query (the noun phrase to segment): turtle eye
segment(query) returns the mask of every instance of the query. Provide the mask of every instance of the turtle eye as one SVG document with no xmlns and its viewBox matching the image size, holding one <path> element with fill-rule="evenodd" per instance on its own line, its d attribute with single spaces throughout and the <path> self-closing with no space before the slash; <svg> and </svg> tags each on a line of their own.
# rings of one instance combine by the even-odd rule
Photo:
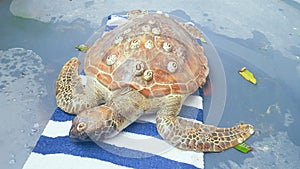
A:
<svg viewBox="0 0 300 169">
<path fill-rule="evenodd" d="M 81 132 L 87 128 L 87 124 L 84 122 L 80 122 L 77 126 L 76 128 L 78 132 Z"/>
</svg>

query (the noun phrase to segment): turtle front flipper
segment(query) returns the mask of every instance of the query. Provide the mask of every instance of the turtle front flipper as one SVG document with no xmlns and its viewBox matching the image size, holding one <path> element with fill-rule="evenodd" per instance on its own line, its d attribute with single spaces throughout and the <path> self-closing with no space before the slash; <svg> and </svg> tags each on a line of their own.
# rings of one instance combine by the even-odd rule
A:
<svg viewBox="0 0 300 169">
<path fill-rule="evenodd" d="M 198 121 L 185 119 L 186 118 L 178 117 L 177 115 L 180 110 L 181 105 L 178 97 L 178 100 L 168 103 L 163 109 L 159 111 L 156 119 L 158 132 L 163 138 L 173 145 L 181 149 L 187 150 L 191 150 L 203 152 L 220 152 L 235 146 L 243 142 L 251 136 L 254 132 L 254 127 L 249 124 L 240 124 L 231 128 L 219 128 L 214 126 L 208 125 L 203 124 Z"/>
<path fill-rule="evenodd" d="M 87 89 L 88 87 L 83 85 L 82 83 L 82 79 L 80 77 L 78 73 L 78 68 L 80 63 L 78 60 L 78 58 L 74 57 L 69 60 L 63 67 L 57 79 L 56 84 L 56 102 L 58 106 L 59 107 L 66 112 L 70 113 L 71 114 L 77 114 L 81 111 L 95 106 L 101 102 L 102 98 L 99 98 L 94 90 L 95 89 Z"/>
</svg>

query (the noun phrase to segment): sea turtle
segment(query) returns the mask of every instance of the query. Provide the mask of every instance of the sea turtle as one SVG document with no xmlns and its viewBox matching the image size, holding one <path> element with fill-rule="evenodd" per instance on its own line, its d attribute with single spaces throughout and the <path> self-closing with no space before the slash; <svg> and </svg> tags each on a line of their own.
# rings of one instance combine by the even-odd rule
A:
<svg viewBox="0 0 300 169">
<path fill-rule="evenodd" d="M 182 24 L 165 14 L 157 13 L 149 13 L 145 11 L 133 11 L 128 14 L 129 21 L 121 25 L 98 39 L 87 51 L 84 64 L 84 71 L 86 75 L 86 85 L 82 85 L 82 80 L 78 73 L 79 62 L 76 57 L 72 58 L 63 66 L 56 83 L 56 95 L 57 105 L 66 112 L 77 115 L 73 120 L 70 134 L 71 140 L 84 141 L 98 141 L 115 136 L 126 127 L 144 114 L 155 112 L 157 129 L 162 138 L 166 140 L 171 144 L 181 149 L 205 152 L 219 152 L 243 142 L 254 133 L 254 127 L 249 124 L 239 124 L 231 128 L 218 128 L 214 126 L 202 124 L 198 121 L 186 119 L 178 116 L 183 102 L 187 96 L 194 92 L 205 83 L 209 72 L 208 63 L 202 48 L 196 40 L 202 36 L 201 32 L 192 25 Z"/>
</svg>

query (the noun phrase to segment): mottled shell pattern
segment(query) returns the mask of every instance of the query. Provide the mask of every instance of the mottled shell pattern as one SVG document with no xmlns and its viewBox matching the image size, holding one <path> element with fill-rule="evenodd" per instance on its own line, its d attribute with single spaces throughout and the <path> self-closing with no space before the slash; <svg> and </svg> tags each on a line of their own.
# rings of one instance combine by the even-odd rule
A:
<svg viewBox="0 0 300 169">
<path fill-rule="evenodd" d="M 209 70 L 207 60 L 203 52 L 203 48 L 199 45 L 196 39 L 179 23 L 167 15 L 154 13 L 142 15 L 135 18 L 107 33 L 103 37 L 98 39 L 88 51 L 86 56 L 85 65 L 85 74 L 95 76 L 99 81 L 102 84 L 112 91 L 127 86 L 134 88 L 147 97 L 155 97 L 164 96 L 170 94 L 190 94 L 205 83 Z"/>
</svg>

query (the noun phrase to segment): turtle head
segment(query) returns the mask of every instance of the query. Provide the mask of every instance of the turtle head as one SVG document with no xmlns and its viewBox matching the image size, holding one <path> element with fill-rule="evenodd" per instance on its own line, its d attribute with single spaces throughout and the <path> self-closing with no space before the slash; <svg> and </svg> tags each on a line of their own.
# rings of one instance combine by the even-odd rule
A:
<svg viewBox="0 0 300 169">
<path fill-rule="evenodd" d="M 109 138 L 117 134 L 116 128 L 114 124 L 113 116 L 111 108 L 103 105 L 101 106 L 86 110 L 80 113 L 73 119 L 72 126 L 70 130 L 69 135 L 71 139 L 72 140 L 76 142 L 92 141 L 97 142 L 97 141 L 101 141 L 104 139 Z"/>
</svg>

